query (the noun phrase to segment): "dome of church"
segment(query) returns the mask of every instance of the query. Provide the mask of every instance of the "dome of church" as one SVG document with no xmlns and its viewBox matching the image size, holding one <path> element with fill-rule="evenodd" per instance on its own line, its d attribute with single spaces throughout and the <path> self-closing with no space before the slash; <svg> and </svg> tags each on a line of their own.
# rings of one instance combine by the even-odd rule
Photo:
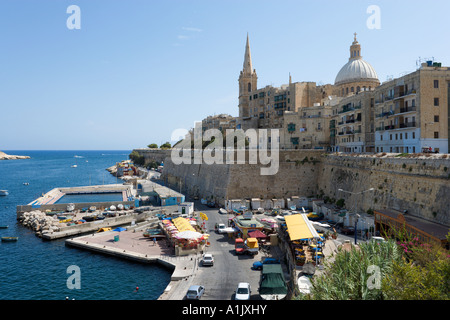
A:
<svg viewBox="0 0 450 320">
<path fill-rule="evenodd" d="M 372 81 L 379 82 L 377 74 L 374 69 L 369 63 L 362 59 L 361 52 L 361 46 L 358 42 L 356 38 L 356 32 L 355 37 L 353 42 L 350 48 L 350 56 L 349 60 L 341 69 L 337 75 L 335 81 L 335 85 L 339 85 L 354 82 L 368 81 Z"/>
<path fill-rule="evenodd" d="M 373 67 L 367 62 L 362 59 L 352 59 L 344 65 L 339 72 L 336 77 L 335 81 L 335 85 L 352 82 L 362 81 L 369 80 L 378 80 L 377 74 Z"/>
</svg>

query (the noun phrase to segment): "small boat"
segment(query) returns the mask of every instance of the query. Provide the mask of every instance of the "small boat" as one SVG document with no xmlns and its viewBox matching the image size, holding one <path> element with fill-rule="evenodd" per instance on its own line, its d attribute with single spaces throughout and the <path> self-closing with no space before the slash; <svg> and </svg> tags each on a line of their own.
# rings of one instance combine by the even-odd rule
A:
<svg viewBox="0 0 450 320">
<path fill-rule="evenodd" d="M 10 242 L 17 241 L 18 239 L 18 237 L 3 237 L 0 239 L 4 242 Z"/>
<path fill-rule="evenodd" d="M 0 229 L 5 229 L 9 227 L 8 225 L 0 225 Z"/>
<path fill-rule="evenodd" d="M 89 209 L 90 212 L 93 212 L 97 210 L 96 206 L 91 206 Z"/>
<path fill-rule="evenodd" d="M 5 196 L 9 194 L 7 190 L 0 190 L 0 196 Z"/>
<path fill-rule="evenodd" d="M 71 212 L 75 210 L 75 204 L 71 203 L 67 205 L 67 209 L 65 209 L 69 212 Z"/>
<path fill-rule="evenodd" d="M 297 282 L 299 291 L 303 294 L 309 294 L 312 286 L 311 282 L 309 277 L 305 276 L 300 276 Z"/>
<path fill-rule="evenodd" d="M 223 208 L 220 208 L 219 211 L 220 214 L 226 214 L 227 212 L 227 210 Z"/>
<path fill-rule="evenodd" d="M 23 185 L 29 185 L 29 183 L 28 182 L 24 182 Z"/>
<path fill-rule="evenodd" d="M 70 167 L 74 168 L 77 168 L 77 165 L 73 165 Z"/>
</svg>

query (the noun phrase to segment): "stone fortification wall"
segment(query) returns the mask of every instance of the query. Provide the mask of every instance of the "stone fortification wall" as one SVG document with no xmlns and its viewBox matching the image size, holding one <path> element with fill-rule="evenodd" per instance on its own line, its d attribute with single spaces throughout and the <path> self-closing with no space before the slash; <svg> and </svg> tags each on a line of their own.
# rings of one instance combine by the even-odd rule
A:
<svg viewBox="0 0 450 320">
<path fill-rule="evenodd" d="M 389 208 L 401 211 L 407 210 L 408 214 L 446 225 L 450 225 L 450 160 L 441 156 L 434 159 L 423 157 L 408 158 L 400 157 L 379 157 L 375 155 L 368 157 L 362 157 L 338 155 L 328 155 L 326 161 L 322 161 L 322 167 L 318 182 L 319 193 L 334 199 L 344 198 L 347 208 L 352 208 L 356 205 L 361 210 Z M 357 195 L 337 191 L 341 189 L 355 193 L 364 191 L 374 187 L 374 190 Z"/>
<path fill-rule="evenodd" d="M 175 165 L 170 158 L 166 158 L 163 173 L 163 180 L 182 192 L 187 192 L 191 196 L 196 196 L 210 200 L 215 200 L 221 204 L 227 199 L 258 198 L 264 199 L 283 198 L 305 195 L 317 195 L 317 183 L 320 164 L 323 159 L 323 151 L 304 151 L 300 152 L 292 150 L 288 151 L 280 151 L 279 158 L 279 171 L 274 175 L 261 175 L 260 169 L 264 166 L 257 164 L 248 164 L 248 150 L 245 157 L 247 164 L 189 164 Z"/>
<path fill-rule="evenodd" d="M 166 157 L 170 157 L 171 151 L 170 149 L 155 149 L 145 148 L 141 148 L 132 150 L 137 152 L 145 158 L 145 162 L 148 163 L 152 161 L 155 161 L 159 163 L 163 162 Z"/>
<path fill-rule="evenodd" d="M 361 211 L 389 208 L 407 212 L 412 215 L 445 225 L 450 225 L 450 159 L 441 155 L 425 156 L 411 158 L 388 155 L 357 156 L 332 154 L 326 154 L 322 151 L 284 150 L 279 153 L 279 169 L 277 174 L 265 176 L 260 174 L 261 164 L 216 164 L 212 165 L 202 164 L 190 164 L 174 165 L 168 156 L 164 162 L 163 180 L 188 195 L 224 203 L 226 199 L 258 198 L 267 199 L 280 198 L 284 199 L 294 196 L 318 196 L 337 200 L 341 198 L 345 199 L 346 209 L 354 209 L 356 205 Z M 353 195 L 339 191 L 341 189 L 355 193 L 371 189 L 375 190 L 358 195 Z"/>
</svg>

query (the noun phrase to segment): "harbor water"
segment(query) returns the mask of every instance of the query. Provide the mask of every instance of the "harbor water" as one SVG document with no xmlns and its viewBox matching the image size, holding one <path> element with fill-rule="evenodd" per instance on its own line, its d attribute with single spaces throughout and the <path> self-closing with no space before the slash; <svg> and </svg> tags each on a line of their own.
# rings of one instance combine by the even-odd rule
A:
<svg viewBox="0 0 450 320">
<path fill-rule="evenodd" d="M 7 229 L 0 229 L 0 237 L 9 236 L 19 237 L 17 242 L 0 242 L 0 300 L 63 300 L 67 298 L 78 300 L 156 300 L 162 293 L 170 281 L 171 271 L 157 264 L 143 264 L 104 255 L 66 246 L 64 240 L 45 241 L 38 237 L 30 230 L 19 224 L 16 219 L 16 206 L 27 204 L 54 188 L 121 183 L 105 169 L 127 158 L 131 151 L 17 151 L 3 150 L 8 154 L 30 156 L 32 159 L 0 161 L 0 189 L 9 190 L 9 195 L 0 197 L 0 226 L 8 225 Z M 79 289 L 73 286 L 75 274 L 71 266 L 78 266 L 77 281 L 80 285 Z"/>
</svg>

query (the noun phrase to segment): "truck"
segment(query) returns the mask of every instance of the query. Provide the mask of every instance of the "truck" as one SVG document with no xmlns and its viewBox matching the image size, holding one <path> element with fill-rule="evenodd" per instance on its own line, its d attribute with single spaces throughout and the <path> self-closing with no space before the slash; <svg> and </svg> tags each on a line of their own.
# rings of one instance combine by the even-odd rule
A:
<svg viewBox="0 0 450 320">
<path fill-rule="evenodd" d="M 244 241 L 242 238 L 237 238 L 235 241 L 235 251 L 237 255 L 246 254 L 254 255 L 258 254 L 259 249 L 258 242 L 256 238 L 249 238 Z"/>
<path fill-rule="evenodd" d="M 256 238 L 248 238 L 245 240 L 245 244 L 247 249 L 247 253 L 253 255 L 254 255 L 258 254 L 259 248 L 258 242 Z"/>
<path fill-rule="evenodd" d="M 241 238 L 236 238 L 235 241 L 235 251 L 237 255 L 240 255 L 245 253 L 246 252 L 244 240 Z"/>
</svg>

